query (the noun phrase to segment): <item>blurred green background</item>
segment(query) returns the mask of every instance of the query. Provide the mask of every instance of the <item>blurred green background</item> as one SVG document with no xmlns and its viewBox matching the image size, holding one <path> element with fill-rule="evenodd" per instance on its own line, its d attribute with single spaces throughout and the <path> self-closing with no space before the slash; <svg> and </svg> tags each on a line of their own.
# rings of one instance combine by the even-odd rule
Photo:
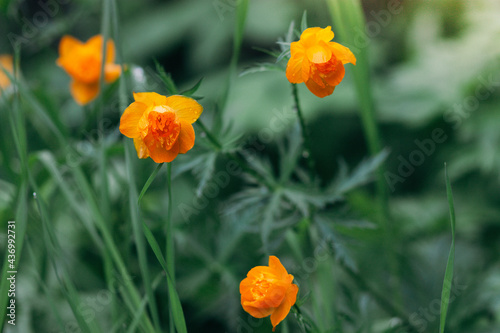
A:
<svg viewBox="0 0 500 333">
<path fill-rule="evenodd" d="M 269 249 L 263 250 L 255 219 L 261 206 L 243 210 L 252 188 L 245 177 L 234 177 L 187 220 L 182 208 L 174 210 L 178 288 L 190 332 L 270 332 L 269 319 L 256 320 L 241 310 L 238 285 L 250 268 L 267 263 L 266 250 L 273 250 L 299 282 L 305 312 L 331 323 L 324 332 L 406 332 L 398 323 L 406 319 L 420 332 L 437 332 L 439 317 L 433 308 L 440 297 L 451 236 L 443 166 L 447 163 L 454 193 L 457 222 L 455 277 L 446 332 L 500 332 L 500 19 L 500 2 L 493 0 L 434 0 L 411 1 L 361 0 L 367 24 L 350 50 L 366 48 L 369 53 L 372 88 L 382 143 L 391 152 L 385 162 L 385 176 L 390 195 L 389 204 L 395 238 L 387 245 L 377 224 L 373 184 L 356 187 L 338 202 L 330 203 L 329 223 L 337 252 L 310 272 L 303 266 L 305 258 L 314 258 L 315 242 L 306 234 L 307 220 L 293 218 L 275 222 L 292 228 L 301 254 L 295 254 L 288 232 L 277 226 Z M 106 88 L 104 118 L 98 118 L 92 106 L 80 108 L 71 98 L 68 87 L 70 79 L 56 64 L 59 39 L 67 33 L 83 41 L 101 32 L 102 2 L 89 0 L 15 1 L 1 0 L 0 5 L 0 53 L 13 53 L 12 40 L 21 46 L 20 70 L 32 93 L 30 101 L 20 105 L 25 108 L 30 168 L 51 211 L 51 222 L 64 251 L 55 266 L 68 267 L 67 274 L 73 280 L 88 315 L 95 315 L 103 330 L 126 331 L 126 324 L 116 327 L 114 312 L 107 299 L 110 294 L 98 248 L 68 203 L 52 173 L 43 168 L 35 156 L 52 156 L 64 180 L 74 187 L 66 169 L 78 163 L 94 188 L 99 188 L 97 148 L 103 136 L 108 144 L 109 224 L 139 291 L 141 282 L 128 213 L 127 180 L 123 152 L 123 139 L 117 129 L 123 109 L 119 107 L 116 84 Z M 230 128 L 224 137 L 230 147 L 234 138 L 245 148 L 261 147 L 256 154 L 277 174 L 283 157 L 280 146 L 287 134 L 298 135 L 293 126 L 291 87 L 282 71 L 255 72 L 233 79 L 223 119 L 219 119 L 232 53 L 237 0 L 145 1 L 118 1 L 118 46 L 130 71 L 129 84 L 136 91 L 166 92 L 157 74 L 154 58 L 169 72 L 181 91 L 204 79 L 197 93 L 205 109 L 201 119 L 212 128 Z M 332 95 L 319 100 L 302 85 L 298 87 L 302 105 L 311 134 L 320 186 L 326 186 L 342 172 L 344 163 L 351 171 L 369 155 L 360 119 L 359 104 L 349 66 L 345 78 Z M 35 202 L 29 197 L 27 234 L 17 281 L 18 324 L 12 332 L 80 332 L 50 263 Z M 335 26 L 324 1 L 252 0 L 249 5 L 237 72 L 276 59 L 258 49 L 279 50 L 277 39 L 284 36 L 293 20 L 298 28 L 305 9 L 309 26 Z M 173 165 L 174 208 L 199 204 L 198 196 L 229 160 L 210 151 L 199 130 L 194 154 L 182 156 Z M 22 176 L 4 100 L 0 114 L 0 211 L 1 249 L 6 249 L 6 222 L 13 219 Z M 161 171 L 142 201 L 142 218 L 160 238 L 167 200 L 165 170 Z M 360 287 L 336 263 L 340 260 L 349 263 L 379 292 L 400 303 L 407 318 L 397 318 L 375 302 L 372 294 Z M 79 154 L 68 158 L 58 146 L 56 135 L 39 119 L 34 104 L 46 109 Z M 156 166 L 151 160 L 135 161 L 137 186 L 140 190 Z M 162 283 L 156 289 L 162 324 L 168 319 L 166 288 Z M 396 254 L 398 276 L 389 273 L 390 265 L 382 247 L 389 246 Z M 299 331 L 292 314 L 278 330 Z M 162 271 L 152 253 L 148 253 L 153 277 Z M 283 120 L 283 127 L 271 127 L 275 118 Z M 262 131 L 271 128 L 271 141 Z M 432 139 L 437 129 L 440 140 Z"/>
</svg>

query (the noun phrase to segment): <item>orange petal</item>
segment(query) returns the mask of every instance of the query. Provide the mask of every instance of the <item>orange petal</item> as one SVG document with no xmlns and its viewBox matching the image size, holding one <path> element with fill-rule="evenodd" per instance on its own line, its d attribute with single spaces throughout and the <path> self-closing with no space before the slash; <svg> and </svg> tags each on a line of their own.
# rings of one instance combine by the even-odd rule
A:
<svg viewBox="0 0 500 333">
<path fill-rule="evenodd" d="M 122 115 L 120 121 L 120 125 L 119 129 L 122 134 L 130 138 L 135 138 L 140 137 L 140 133 L 138 129 L 138 123 L 147 108 L 145 104 L 138 102 L 132 102 L 126 109 Z"/>
<path fill-rule="evenodd" d="M 320 41 L 320 42 L 312 46 L 307 48 L 306 53 L 307 56 L 309 60 L 310 61 L 314 63 L 324 63 L 330 60 L 332 56 L 332 51 L 330 47 L 324 41 Z"/>
<path fill-rule="evenodd" d="M 286 280 L 289 274 L 288 273 L 286 269 L 281 263 L 279 259 L 275 256 L 270 256 L 269 259 L 269 266 L 281 280 Z"/>
<path fill-rule="evenodd" d="M 263 318 L 268 316 L 272 314 L 275 310 L 275 308 L 259 308 L 248 305 L 246 305 L 242 304 L 243 309 L 252 316 L 256 318 Z"/>
<path fill-rule="evenodd" d="M 146 104 L 147 106 L 156 105 L 164 105 L 168 104 L 166 102 L 167 98 L 165 96 L 158 94 L 154 92 L 144 92 L 142 93 L 133 93 L 134 99 L 136 102 L 140 102 Z"/>
<path fill-rule="evenodd" d="M 303 62 L 304 58 L 300 56 L 292 56 L 288 62 L 286 70 L 286 76 L 290 83 L 294 83 L 296 84 L 304 82 L 303 75 Z"/>
<path fill-rule="evenodd" d="M 87 46 L 91 47 L 97 50 L 101 50 L 102 48 L 103 39 L 102 35 L 96 35 L 87 40 L 86 45 Z"/>
<path fill-rule="evenodd" d="M 0 55 L 0 90 L 4 89 L 10 85 L 10 81 L 9 77 L 3 72 L 6 71 L 10 73 L 13 73 L 13 57 L 10 55 Z"/>
<path fill-rule="evenodd" d="M 177 140 L 170 150 L 166 150 L 166 149 L 160 146 L 153 145 L 153 146 L 148 147 L 150 157 L 157 163 L 159 163 L 170 162 L 176 158 L 179 152 L 179 141 Z"/>
<path fill-rule="evenodd" d="M 112 39 L 107 41 L 106 50 L 106 64 L 111 63 L 113 63 L 115 59 L 115 45 Z"/>
<path fill-rule="evenodd" d="M 203 111 L 203 107 L 195 100 L 191 98 L 183 96 L 178 95 L 174 95 L 166 98 L 166 105 L 174 109 L 176 114 L 179 119 L 189 122 L 191 124 L 195 122 L 199 117 Z"/>
<path fill-rule="evenodd" d="M 144 159 L 145 158 L 149 157 L 148 149 L 147 148 L 142 138 L 138 137 L 139 138 L 134 138 L 134 145 L 137 152 L 138 158 Z"/>
<path fill-rule="evenodd" d="M 105 81 L 108 83 L 114 82 L 120 75 L 121 73 L 121 66 L 116 64 L 107 63 L 106 65 L 105 63 Z"/>
<path fill-rule="evenodd" d="M 99 87 L 98 83 L 89 84 L 74 80 L 70 85 L 70 90 L 71 94 L 77 103 L 81 105 L 84 105 L 96 98 L 99 92 Z"/>
<path fill-rule="evenodd" d="M 75 47 L 83 45 L 83 43 L 79 40 L 71 36 L 67 35 L 66 35 L 64 36 L 63 36 L 59 44 L 59 53 L 60 57 L 62 57 L 70 53 Z"/>
<path fill-rule="evenodd" d="M 333 86 L 339 85 L 345 75 L 345 69 L 343 65 L 339 60 L 333 70 L 326 74 L 322 77 L 324 82 L 328 85 Z"/>
<path fill-rule="evenodd" d="M 181 120 L 181 127 L 178 139 L 180 145 L 179 149 L 179 153 L 183 154 L 190 150 L 194 145 L 195 139 L 195 132 L 193 126 L 189 123 L 185 121 Z"/>
<path fill-rule="evenodd" d="M 321 86 L 316 83 L 313 79 L 311 79 L 305 82 L 305 83 L 308 89 L 315 95 L 321 98 L 325 97 L 332 94 L 335 88 L 335 86 L 325 85 Z"/>
<path fill-rule="evenodd" d="M 344 64 L 349 63 L 356 64 L 356 59 L 354 55 L 350 50 L 350 49 L 340 44 L 333 42 L 328 43 L 328 44 L 332 51 L 335 57 L 339 60 Z"/>
<path fill-rule="evenodd" d="M 298 285 L 293 284 L 288 288 L 286 296 L 284 300 L 280 305 L 271 315 L 271 322 L 273 326 L 273 332 L 277 325 L 287 316 L 290 311 L 291 307 L 295 304 L 298 291 Z"/>
<path fill-rule="evenodd" d="M 328 42 L 332 40 L 334 38 L 334 34 L 332 30 L 331 31 L 331 26 L 327 26 L 326 28 L 322 29 L 316 33 L 316 37 L 318 41 Z"/>
</svg>

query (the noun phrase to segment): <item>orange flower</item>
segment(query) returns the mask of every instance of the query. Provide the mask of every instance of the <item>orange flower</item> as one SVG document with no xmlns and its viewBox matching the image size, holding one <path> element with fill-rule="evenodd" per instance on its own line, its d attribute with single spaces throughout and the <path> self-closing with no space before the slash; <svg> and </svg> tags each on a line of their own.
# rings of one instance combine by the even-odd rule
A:
<svg viewBox="0 0 500 333">
<path fill-rule="evenodd" d="M 11 55 L 0 55 L 0 92 L 10 86 L 10 82 L 9 78 L 4 72 L 4 70 L 10 73 L 13 73 L 13 59 Z"/>
<path fill-rule="evenodd" d="M 321 98 L 332 94 L 335 88 L 342 80 L 345 73 L 344 64 L 349 63 L 356 64 L 356 58 L 348 48 L 331 41 L 334 36 L 330 26 L 323 29 L 316 27 L 307 29 L 303 31 L 299 41 L 290 43 L 291 56 L 287 66 L 286 73 L 287 79 L 292 83 L 296 84 L 304 82 L 310 91 L 317 96 Z"/>
<path fill-rule="evenodd" d="M 70 87 L 71 93 L 76 102 L 82 105 L 86 104 L 93 100 L 98 94 L 99 90 L 99 82 L 101 74 L 102 58 L 103 38 L 100 34 L 91 38 L 85 43 L 82 42 L 70 36 L 64 36 L 61 40 L 59 46 L 59 57 L 56 62 L 61 67 L 71 76 L 72 80 Z M 106 57 L 104 70 L 105 74 L 105 81 L 108 83 L 114 82 L 121 74 L 121 69 L 120 65 L 114 64 L 115 56 L 115 47 L 112 40 L 108 40 L 106 50 Z"/>
<path fill-rule="evenodd" d="M 244 310 L 254 317 L 261 318 L 271 315 L 271 322 L 273 326 L 273 332 L 278 324 L 287 316 L 292 306 L 295 304 L 298 291 L 298 286 L 292 283 L 294 276 L 288 273 L 278 258 L 274 256 L 269 256 L 269 266 L 258 266 L 251 269 L 244 280 L 240 283 L 241 303 Z"/>
<path fill-rule="evenodd" d="M 135 101 L 125 110 L 121 118 L 119 128 L 121 133 L 126 136 L 134 139 L 134 144 L 139 158 L 145 158 L 150 157 L 157 163 L 170 162 L 177 157 L 179 153 L 184 154 L 194 146 L 195 134 L 192 124 L 197 120 L 203 111 L 203 107 L 193 99 L 188 97 L 176 95 L 166 97 L 152 92 L 150 93 L 134 93 L 134 97 Z"/>
</svg>

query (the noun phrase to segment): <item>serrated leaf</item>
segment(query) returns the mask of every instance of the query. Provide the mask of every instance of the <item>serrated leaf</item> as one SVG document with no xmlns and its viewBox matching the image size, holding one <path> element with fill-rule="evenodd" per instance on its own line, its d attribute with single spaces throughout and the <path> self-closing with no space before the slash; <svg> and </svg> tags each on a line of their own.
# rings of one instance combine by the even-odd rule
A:
<svg viewBox="0 0 500 333">
<path fill-rule="evenodd" d="M 166 73 L 166 72 L 162 65 L 155 59 L 152 60 L 154 60 L 156 69 L 160 78 L 163 82 L 168 92 L 173 95 L 178 94 L 178 90 L 172 78 L 170 73 Z"/>
<path fill-rule="evenodd" d="M 335 181 L 328 187 L 327 192 L 337 196 L 341 196 L 345 193 L 355 188 L 366 184 L 374 180 L 374 174 L 378 168 L 385 160 L 389 154 L 389 149 L 385 149 L 373 157 L 366 159 L 359 163 L 357 167 L 352 171 L 350 175 L 347 174 L 347 168 L 344 164 L 340 164 L 340 171 Z"/>
<path fill-rule="evenodd" d="M 281 66 L 275 64 L 267 63 L 263 63 L 249 68 L 243 71 L 239 74 L 239 77 L 245 76 L 245 75 L 257 73 L 262 72 L 275 71 L 284 72 L 284 68 Z"/>
</svg>

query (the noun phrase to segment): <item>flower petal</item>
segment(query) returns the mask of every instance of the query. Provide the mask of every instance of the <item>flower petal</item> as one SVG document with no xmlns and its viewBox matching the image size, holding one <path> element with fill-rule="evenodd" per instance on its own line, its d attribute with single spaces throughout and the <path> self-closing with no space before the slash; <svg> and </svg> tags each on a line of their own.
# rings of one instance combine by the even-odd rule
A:
<svg viewBox="0 0 500 333">
<path fill-rule="evenodd" d="M 108 63 L 106 64 L 105 65 L 105 81 L 108 83 L 114 82 L 120 75 L 121 73 L 121 66 L 116 64 Z"/>
<path fill-rule="evenodd" d="M 6 71 L 10 73 L 13 73 L 13 57 L 10 55 L 0 55 L 0 91 L 3 89 L 7 88 L 10 84 L 10 80 L 8 76 L 3 72 Z"/>
<path fill-rule="evenodd" d="M 271 322 L 273 326 L 273 333 L 277 325 L 287 316 L 290 311 L 291 307 L 295 304 L 298 291 L 298 285 L 292 284 L 288 289 L 285 298 L 278 308 L 271 314 Z"/>
<path fill-rule="evenodd" d="M 147 147 L 141 137 L 139 137 L 133 139 L 135 148 L 137 152 L 138 158 L 144 159 L 149 157 L 149 155 Z"/>
<path fill-rule="evenodd" d="M 83 43 L 79 40 L 71 36 L 67 35 L 66 35 L 64 36 L 63 36 L 59 44 L 59 53 L 60 57 L 62 57 L 70 53 L 75 47 L 83 45 Z"/>
<path fill-rule="evenodd" d="M 70 83 L 70 90 L 71 94 L 75 100 L 78 104 L 83 105 L 87 104 L 94 99 L 98 95 L 99 91 L 99 87 L 98 83 L 92 83 L 90 84 L 75 80 Z"/>
<path fill-rule="evenodd" d="M 159 163 L 170 162 L 176 158 L 179 152 L 179 141 L 177 140 L 174 144 L 170 150 L 166 150 L 165 148 L 160 146 L 154 145 L 148 147 L 150 157 L 157 163 Z"/>
<path fill-rule="evenodd" d="M 305 83 L 308 89 L 315 95 L 321 98 L 325 97 L 332 94 L 335 88 L 335 86 L 325 85 L 321 86 L 316 83 L 313 79 L 311 79 L 305 82 Z"/>
<path fill-rule="evenodd" d="M 306 53 L 307 57 L 311 62 L 316 63 L 324 63 L 330 60 L 332 56 L 332 51 L 330 47 L 324 41 L 320 41 L 320 42 L 314 45 L 307 48 Z"/>
<path fill-rule="evenodd" d="M 328 44 L 334 55 L 334 56 L 344 64 L 349 63 L 356 64 L 356 59 L 354 55 L 350 50 L 350 49 L 338 43 L 332 42 L 328 43 Z"/>
<path fill-rule="evenodd" d="M 112 39 L 107 41 L 106 50 L 106 58 L 105 63 L 108 64 L 113 63 L 115 59 L 115 45 Z"/>
<path fill-rule="evenodd" d="M 322 78 L 324 82 L 328 85 L 333 86 L 340 84 L 340 83 L 344 77 L 345 73 L 345 69 L 343 65 L 339 60 L 334 68 L 334 69 L 326 74 L 324 74 Z"/>
<path fill-rule="evenodd" d="M 275 308 L 258 308 L 253 306 L 242 304 L 243 309 L 252 316 L 256 318 L 263 318 L 268 316 L 272 314 L 275 310 Z"/>
<path fill-rule="evenodd" d="M 136 102 L 140 102 L 146 104 L 147 106 L 156 105 L 164 105 L 168 104 L 166 102 L 167 98 L 165 96 L 158 94 L 154 92 L 144 92 L 142 93 L 133 93 L 134 99 Z"/>
<path fill-rule="evenodd" d="M 130 138 L 136 138 L 140 137 L 140 133 L 138 127 L 139 121 L 148 107 L 144 104 L 139 102 L 133 102 L 127 108 L 122 115 L 120 121 L 120 125 L 119 129 L 122 134 Z"/>
<path fill-rule="evenodd" d="M 281 263 L 279 259 L 275 256 L 270 256 L 269 259 L 269 266 L 275 273 L 280 279 L 285 280 L 288 276 L 289 275 L 286 269 Z"/>
<path fill-rule="evenodd" d="M 189 122 L 191 124 L 195 122 L 199 117 L 203 111 L 203 107 L 195 100 L 191 98 L 183 96 L 178 95 L 174 95 L 166 98 L 166 105 L 174 109 L 176 114 L 179 119 Z"/>
<path fill-rule="evenodd" d="M 183 154 L 190 150 L 194 145 L 195 141 L 195 132 L 193 127 L 189 122 L 182 120 L 179 122 L 181 123 L 181 127 L 178 139 L 180 147 L 179 148 L 179 153 Z"/>
<path fill-rule="evenodd" d="M 304 82 L 303 75 L 303 62 L 304 58 L 300 56 L 292 56 L 288 62 L 286 70 L 286 76 L 290 83 L 294 83 L 296 84 Z"/>
<path fill-rule="evenodd" d="M 84 44 L 88 47 L 91 47 L 97 50 L 102 50 L 103 36 L 99 34 L 100 35 L 96 35 L 87 40 L 88 41 Z"/>
</svg>

